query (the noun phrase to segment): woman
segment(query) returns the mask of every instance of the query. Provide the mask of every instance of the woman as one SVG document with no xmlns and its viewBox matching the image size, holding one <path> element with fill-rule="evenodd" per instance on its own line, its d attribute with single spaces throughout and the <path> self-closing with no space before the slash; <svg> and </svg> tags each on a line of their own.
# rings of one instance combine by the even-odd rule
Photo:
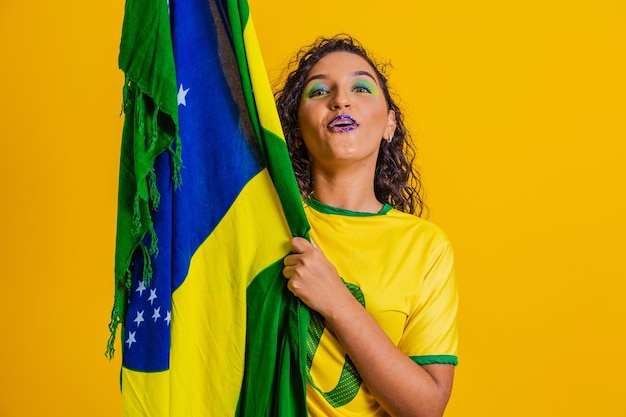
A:
<svg viewBox="0 0 626 417">
<path fill-rule="evenodd" d="M 412 151 L 399 109 L 389 94 L 386 78 L 359 43 L 346 35 L 323 39 L 298 54 L 296 68 L 288 77 L 283 89 L 277 93 L 277 103 L 297 179 L 305 202 L 305 210 L 311 226 L 311 242 L 301 238 L 292 239 L 293 253 L 285 258 L 283 274 L 288 281 L 288 288 L 315 312 L 309 329 L 307 402 L 311 416 L 441 416 L 450 396 L 456 360 L 457 332 L 456 324 L 457 294 L 450 243 L 440 229 L 413 213 L 421 214 L 423 206 L 419 193 L 419 180 L 412 167 Z"/>
</svg>

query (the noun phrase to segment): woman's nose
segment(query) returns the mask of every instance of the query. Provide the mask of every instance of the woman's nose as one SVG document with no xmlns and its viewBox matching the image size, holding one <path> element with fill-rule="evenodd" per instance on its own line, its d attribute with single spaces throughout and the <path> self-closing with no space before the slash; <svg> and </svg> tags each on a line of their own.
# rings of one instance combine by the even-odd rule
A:
<svg viewBox="0 0 626 417">
<path fill-rule="evenodd" d="M 335 95 L 331 103 L 331 107 L 334 109 L 338 109 L 343 108 L 350 107 L 351 104 L 349 94 L 342 90 L 340 90 L 335 93 Z"/>
</svg>

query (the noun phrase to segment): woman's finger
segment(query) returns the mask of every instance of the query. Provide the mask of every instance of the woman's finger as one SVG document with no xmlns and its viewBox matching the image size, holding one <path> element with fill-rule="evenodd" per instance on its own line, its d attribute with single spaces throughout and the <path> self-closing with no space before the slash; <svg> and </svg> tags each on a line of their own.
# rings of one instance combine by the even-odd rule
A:
<svg viewBox="0 0 626 417">
<path fill-rule="evenodd" d="M 283 263 L 286 266 L 292 266 L 296 265 L 297 261 L 297 255 L 295 254 L 290 254 L 285 257 Z"/>
<path fill-rule="evenodd" d="M 286 279 L 290 279 L 294 276 L 296 271 L 295 267 L 291 266 L 285 266 L 282 271 L 283 275 Z"/>
<path fill-rule="evenodd" d="M 292 250 L 296 253 L 302 253 L 306 251 L 307 249 L 311 247 L 311 245 L 306 239 L 299 237 L 295 237 L 291 239 Z"/>
</svg>

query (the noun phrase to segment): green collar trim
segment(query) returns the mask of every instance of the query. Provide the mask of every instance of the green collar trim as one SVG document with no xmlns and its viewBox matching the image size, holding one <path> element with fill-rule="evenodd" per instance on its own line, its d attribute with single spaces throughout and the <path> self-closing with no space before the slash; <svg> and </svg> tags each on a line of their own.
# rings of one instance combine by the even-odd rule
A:
<svg viewBox="0 0 626 417">
<path fill-rule="evenodd" d="M 312 208 L 322 213 L 339 215 L 355 217 L 367 217 L 384 215 L 388 213 L 393 207 L 389 204 L 385 203 L 379 212 L 375 213 L 353 211 L 334 207 L 325 204 L 319 201 L 312 197 L 308 197 L 305 202 Z"/>
</svg>

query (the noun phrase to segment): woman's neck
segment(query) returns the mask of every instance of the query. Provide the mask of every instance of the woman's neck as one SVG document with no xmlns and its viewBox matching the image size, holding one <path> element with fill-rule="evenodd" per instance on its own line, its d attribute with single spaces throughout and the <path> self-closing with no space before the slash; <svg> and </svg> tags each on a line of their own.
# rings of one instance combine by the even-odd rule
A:
<svg viewBox="0 0 626 417">
<path fill-rule="evenodd" d="M 373 185 L 374 181 L 373 175 L 364 174 L 362 170 L 350 173 L 346 172 L 339 174 L 335 173 L 331 174 L 313 170 L 313 197 L 324 204 L 334 207 L 357 212 L 367 212 L 376 213 L 382 208 L 383 204 L 379 202 L 376 198 Z"/>
</svg>

